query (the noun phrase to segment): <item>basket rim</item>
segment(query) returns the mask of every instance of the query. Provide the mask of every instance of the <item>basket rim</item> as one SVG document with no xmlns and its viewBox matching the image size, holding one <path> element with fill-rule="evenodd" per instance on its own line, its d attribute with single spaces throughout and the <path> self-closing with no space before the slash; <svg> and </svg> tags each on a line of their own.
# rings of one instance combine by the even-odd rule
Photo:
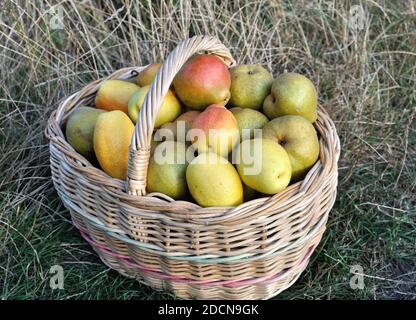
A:
<svg viewBox="0 0 416 320">
<path fill-rule="evenodd" d="M 122 68 L 105 77 L 92 81 L 80 90 L 63 99 L 56 110 L 52 112 L 49 118 L 45 133 L 50 141 L 50 153 L 59 152 L 64 155 L 70 168 L 82 175 L 86 175 L 91 182 L 97 183 L 106 188 L 108 192 L 120 200 L 129 212 L 135 214 L 127 207 L 161 211 L 165 214 L 184 218 L 191 222 L 206 224 L 210 224 L 214 222 L 224 222 L 231 217 L 242 216 L 247 212 L 260 211 L 266 207 L 276 206 L 288 206 L 295 199 L 301 198 L 303 202 L 307 196 L 317 192 L 316 184 L 322 188 L 324 178 L 329 176 L 337 175 L 337 163 L 340 153 L 340 144 L 335 125 L 322 105 L 318 103 L 318 119 L 314 126 L 320 134 L 320 157 L 316 164 L 311 168 L 304 179 L 289 186 L 281 192 L 273 195 L 251 200 L 234 207 L 202 207 L 193 202 L 184 200 L 175 200 L 161 193 L 152 193 L 142 196 L 130 195 L 127 191 L 126 181 L 113 178 L 100 169 L 92 165 L 90 161 L 75 151 L 71 145 L 66 141 L 62 126 L 73 110 L 86 103 L 90 103 L 102 82 L 109 79 L 118 79 L 125 80 L 133 77 L 147 66 Z M 329 161 L 325 161 L 323 148 L 328 153 Z"/>
</svg>

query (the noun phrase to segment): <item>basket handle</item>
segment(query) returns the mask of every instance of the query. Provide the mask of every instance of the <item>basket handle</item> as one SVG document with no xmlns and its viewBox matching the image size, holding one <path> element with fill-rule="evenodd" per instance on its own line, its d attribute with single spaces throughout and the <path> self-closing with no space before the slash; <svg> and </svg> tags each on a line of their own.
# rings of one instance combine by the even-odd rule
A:
<svg viewBox="0 0 416 320">
<path fill-rule="evenodd" d="M 129 194 L 141 196 L 146 194 L 147 169 L 150 157 L 150 149 L 151 141 L 155 120 L 164 98 L 167 93 L 174 78 L 177 73 L 189 58 L 196 53 L 206 51 L 219 57 L 229 66 L 235 65 L 235 61 L 232 57 L 229 51 L 217 38 L 209 36 L 195 36 L 180 43 L 169 55 L 160 68 L 143 102 L 130 144 L 126 186 Z"/>
</svg>

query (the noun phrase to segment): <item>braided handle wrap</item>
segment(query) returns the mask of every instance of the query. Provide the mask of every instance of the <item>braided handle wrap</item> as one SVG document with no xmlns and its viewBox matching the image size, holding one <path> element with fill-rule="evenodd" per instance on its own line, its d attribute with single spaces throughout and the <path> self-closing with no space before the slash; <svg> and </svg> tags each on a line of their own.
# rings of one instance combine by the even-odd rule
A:
<svg viewBox="0 0 416 320">
<path fill-rule="evenodd" d="M 214 37 L 208 36 L 195 36 L 180 43 L 169 55 L 159 70 L 145 98 L 139 114 L 130 145 L 126 186 L 129 194 L 141 196 L 146 194 L 147 169 L 149 164 L 151 139 L 154 128 L 155 120 L 165 96 L 168 91 L 175 76 L 188 59 L 193 55 L 202 51 L 215 55 L 222 59 L 228 66 L 234 65 L 235 61 L 232 57 L 229 51 L 219 40 Z"/>
</svg>

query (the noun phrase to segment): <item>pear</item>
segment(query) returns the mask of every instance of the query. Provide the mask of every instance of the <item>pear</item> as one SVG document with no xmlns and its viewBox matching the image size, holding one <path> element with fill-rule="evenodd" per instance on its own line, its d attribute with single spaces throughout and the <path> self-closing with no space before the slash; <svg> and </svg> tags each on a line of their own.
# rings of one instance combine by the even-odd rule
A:
<svg viewBox="0 0 416 320">
<path fill-rule="evenodd" d="M 147 192 L 159 192 L 169 196 L 174 199 L 181 199 L 185 198 L 187 194 L 186 169 L 188 164 L 186 160 L 186 147 L 184 143 L 172 141 L 166 141 L 157 145 L 151 158 L 149 164 L 147 176 Z"/>
<path fill-rule="evenodd" d="M 121 110 L 127 114 L 128 110 L 128 104 L 131 97 L 140 87 L 133 83 L 127 81 L 121 80 L 105 80 L 100 86 L 97 93 L 95 100 L 95 104 L 96 108 L 105 110 L 110 111 L 117 110 Z"/>
<path fill-rule="evenodd" d="M 187 133 L 192 127 L 193 122 L 200 113 L 199 111 L 189 111 L 180 115 L 175 121 L 166 123 L 162 125 L 160 129 L 165 129 L 156 132 L 156 136 L 160 137 L 164 136 L 166 140 L 172 140 L 176 141 L 187 142 L 186 137 Z"/>
<path fill-rule="evenodd" d="M 244 184 L 257 191 L 266 194 L 275 194 L 285 189 L 288 185 L 291 179 L 291 164 L 287 152 L 278 144 L 274 141 L 269 139 L 256 138 L 249 140 L 243 140 L 237 149 L 237 170 Z"/>
<path fill-rule="evenodd" d="M 124 112 L 117 110 L 103 113 L 98 116 L 94 131 L 93 141 L 95 154 L 100 165 L 105 172 L 112 177 L 123 180 L 125 180 L 127 173 L 129 147 L 134 130 L 134 126 L 129 117 Z"/>
<path fill-rule="evenodd" d="M 271 93 L 264 101 L 263 106 L 263 110 L 267 117 L 271 119 L 281 116 L 288 115 L 298 115 L 302 116 L 312 123 L 316 121 L 317 117 L 317 92 L 312 82 L 306 77 L 300 74 L 294 73 L 284 73 L 274 80 L 271 89 Z"/>
<path fill-rule="evenodd" d="M 193 139 L 195 148 L 200 152 L 206 151 L 209 149 L 225 157 L 226 157 L 239 141 L 239 130 L 237 121 L 234 116 L 233 113 L 222 105 L 213 104 L 209 106 L 195 118 L 192 124 L 192 130 L 190 134 L 196 133 Z"/>
<path fill-rule="evenodd" d="M 137 79 L 137 84 L 141 87 L 149 85 L 152 83 L 156 75 L 160 68 L 161 64 L 162 63 L 157 62 L 149 65 L 138 74 Z"/>
<path fill-rule="evenodd" d="M 313 125 L 307 120 L 300 116 L 290 115 L 276 118 L 271 121 L 263 127 L 263 137 L 271 139 L 282 146 L 287 152 L 291 161 L 292 171 L 292 181 L 298 181 L 302 179 L 307 172 L 314 164 L 317 160 L 319 156 L 319 143 L 317 133 Z"/>
<path fill-rule="evenodd" d="M 99 115 L 106 111 L 89 107 L 82 106 L 75 110 L 70 116 L 67 123 L 66 128 L 66 137 L 69 143 L 77 152 L 81 154 L 85 157 L 91 160 L 94 155 L 93 138 L 95 125 Z"/>
<path fill-rule="evenodd" d="M 234 107 L 230 109 L 237 121 L 239 129 L 240 137 L 241 140 L 254 138 L 255 133 L 255 129 L 260 129 L 270 120 L 266 116 L 259 111 L 247 108 Z"/>
<path fill-rule="evenodd" d="M 154 127 L 158 128 L 162 125 L 175 119 L 180 115 L 181 111 L 181 106 L 179 101 L 171 90 L 168 90 L 157 115 Z M 149 90 L 150 86 L 142 87 L 134 93 L 128 103 L 128 113 L 132 121 L 135 123 L 137 122 L 140 109 Z"/>
<path fill-rule="evenodd" d="M 207 152 L 199 155 L 191 161 L 186 170 L 186 178 L 189 189 L 192 196 L 198 204 L 204 207 L 213 206 L 235 206 L 243 203 L 243 185 L 239 176 L 235 168 L 228 160 L 213 152 Z"/>
<path fill-rule="evenodd" d="M 253 64 L 251 65 L 239 65 L 230 69 L 231 77 L 231 90 L 230 88 L 231 96 L 229 102 L 231 106 L 243 108 L 261 109 L 264 100 L 268 94 L 269 94 L 273 79 L 269 71 L 260 65 Z"/>
<path fill-rule="evenodd" d="M 230 97 L 230 90 L 231 80 L 230 73 L 226 65 L 221 59 L 216 56 L 207 54 L 197 54 L 190 58 L 180 70 L 175 77 L 173 81 L 173 86 L 176 94 L 185 106 L 193 110 L 203 110 L 208 106 L 212 104 L 220 104 L 225 105 L 228 101 Z"/>
</svg>

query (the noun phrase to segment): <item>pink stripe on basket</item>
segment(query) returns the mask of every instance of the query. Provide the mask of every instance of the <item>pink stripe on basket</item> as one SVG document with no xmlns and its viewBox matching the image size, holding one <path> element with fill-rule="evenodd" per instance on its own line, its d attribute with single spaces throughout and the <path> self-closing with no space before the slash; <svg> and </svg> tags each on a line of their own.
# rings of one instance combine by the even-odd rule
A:
<svg viewBox="0 0 416 320">
<path fill-rule="evenodd" d="M 119 254 L 113 251 L 108 247 L 95 241 L 88 235 L 72 219 L 72 224 L 79 230 L 82 237 L 90 244 L 104 251 L 108 254 L 116 258 L 120 259 L 130 267 L 139 269 L 144 272 L 154 275 L 161 279 L 172 280 L 178 282 L 190 284 L 209 285 L 222 285 L 232 287 L 239 286 L 256 284 L 268 281 L 276 280 L 280 280 L 288 275 L 288 271 L 257 278 L 249 278 L 238 280 L 197 280 L 191 279 L 181 276 L 169 275 L 153 269 L 137 264 L 131 260 L 131 258 L 127 256 Z M 316 246 L 312 246 L 301 261 L 298 266 L 301 267 L 306 263 L 314 250 Z"/>
</svg>

